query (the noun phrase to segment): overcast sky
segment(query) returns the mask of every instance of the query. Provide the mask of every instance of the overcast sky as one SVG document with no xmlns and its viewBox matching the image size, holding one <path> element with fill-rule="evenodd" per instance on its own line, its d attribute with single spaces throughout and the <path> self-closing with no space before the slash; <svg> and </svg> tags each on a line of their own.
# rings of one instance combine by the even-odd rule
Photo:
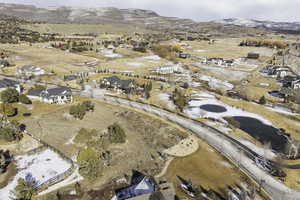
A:
<svg viewBox="0 0 300 200">
<path fill-rule="evenodd" d="M 165 16 L 173 16 L 193 19 L 197 21 L 205 21 L 228 18 L 243 18 L 267 20 L 282 21 L 295 21 L 300 22 L 300 0 L 0 0 L 0 2 L 10 3 L 33 4 L 40 7 L 49 6 L 65 6 L 88 7 L 109 7 L 149 9 L 155 11 L 159 14 Z"/>
</svg>

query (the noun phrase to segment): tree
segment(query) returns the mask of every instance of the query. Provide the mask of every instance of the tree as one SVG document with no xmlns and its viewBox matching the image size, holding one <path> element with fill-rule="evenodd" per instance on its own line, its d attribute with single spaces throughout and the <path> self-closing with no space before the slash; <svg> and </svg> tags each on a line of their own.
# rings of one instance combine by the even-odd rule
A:
<svg viewBox="0 0 300 200">
<path fill-rule="evenodd" d="M 3 103 L 2 105 L 1 103 L 0 113 L 4 115 L 4 116 L 11 117 L 16 115 L 18 111 L 17 108 L 13 107 L 11 104 L 7 103 Z"/>
<path fill-rule="evenodd" d="M 31 200 L 33 196 L 35 193 L 34 186 L 34 182 L 24 180 L 23 178 L 19 178 L 18 181 L 18 183 L 14 190 L 15 200 Z"/>
<path fill-rule="evenodd" d="M 85 108 L 86 111 L 94 111 L 94 107 L 95 107 L 93 103 L 90 101 L 84 101 L 82 104 Z"/>
<path fill-rule="evenodd" d="M 19 98 L 19 93 L 16 89 L 12 88 L 9 88 L 5 90 L 1 93 L 1 99 L 3 103 L 13 103 L 18 102 Z"/>
<path fill-rule="evenodd" d="M 114 124 L 108 127 L 108 133 L 109 141 L 112 143 L 125 143 L 126 141 L 126 135 L 124 130 L 116 123 L 114 123 Z"/>
<path fill-rule="evenodd" d="M 263 105 L 267 103 L 266 102 L 265 96 L 262 96 L 259 100 L 259 104 Z"/>
<path fill-rule="evenodd" d="M 24 94 L 21 94 L 19 97 L 19 102 L 23 103 L 24 104 L 31 104 L 32 103 L 30 99 Z"/>
<path fill-rule="evenodd" d="M 71 106 L 69 113 L 71 115 L 75 118 L 78 119 L 82 120 L 84 117 L 86 113 L 86 109 L 85 106 L 84 106 L 80 104 L 76 105 Z"/>
<path fill-rule="evenodd" d="M 100 159 L 100 157 L 92 148 L 88 148 L 79 152 L 77 159 L 79 164 L 79 171 L 81 175 L 91 180 L 93 180 L 101 175 L 103 164 Z"/>
</svg>

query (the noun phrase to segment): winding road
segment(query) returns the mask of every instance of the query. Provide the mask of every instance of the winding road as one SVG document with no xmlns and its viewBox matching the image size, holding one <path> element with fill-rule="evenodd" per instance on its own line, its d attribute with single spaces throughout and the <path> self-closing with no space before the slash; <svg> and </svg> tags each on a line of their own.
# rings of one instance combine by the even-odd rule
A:
<svg viewBox="0 0 300 200">
<path fill-rule="evenodd" d="M 249 154 L 253 156 L 253 155 L 260 156 L 245 146 L 241 144 L 229 135 L 225 134 L 218 130 L 203 123 L 188 118 L 159 108 L 154 106 L 140 103 L 115 97 L 109 96 L 97 95 L 99 96 L 92 96 L 96 99 L 107 102 L 133 108 L 140 111 L 155 115 L 163 119 L 167 120 L 193 132 L 194 133 L 213 147 L 224 156 L 229 159 L 232 163 L 238 167 L 245 173 L 259 184 L 270 197 L 275 200 L 300 200 L 300 192 L 292 189 L 288 187 L 274 178 L 261 168 L 250 158 Z M 86 94 L 82 94 L 82 95 L 86 96 Z"/>
</svg>

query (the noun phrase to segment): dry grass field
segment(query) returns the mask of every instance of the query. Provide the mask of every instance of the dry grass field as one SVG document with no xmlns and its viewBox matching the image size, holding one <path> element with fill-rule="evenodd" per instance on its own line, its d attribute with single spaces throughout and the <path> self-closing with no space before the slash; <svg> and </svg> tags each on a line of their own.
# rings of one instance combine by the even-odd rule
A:
<svg viewBox="0 0 300 200">
<path fill-rule="evenodd" d="M 199 185 L 207 189 L 212 189 L 218 192 L 222 193 L 224 189 L 228 186 L 233 186 L 245 180 L 245 176 L 243 175 L 232 165 L 205 143 L 200 141 L 200 146 L 199 150 L 195 153 L 189 156 L 181 158 L 177 158 L 171 163 L 165 176 L 166 179 L 173 182 L 179 195 L 183 198 L 185 196 L 180 190 L 179 186 L 180 182 L 176 176 L 178 175 L 186 179 L 190 179 L 194 184 Z"/>
<path fill-rule="evenodd" d="M 5 49 L 10 51 L 14 53 L 10 58 L 15 66 L 7 68 L 5 68 L 3 72 L 8 75 L 15 75 L 17 68 L 26 65 L 34 65 L 42 68 L 48 72 L 53 72 L 59 75 L 68 74 L 76 72 L 87 71 L 87 69 L 78 65 L 87 62 L 96 61 L 96 59 L 91 57 L 83 56 L 71 53 L 66 52 L 56 49 L 43 48 L 46 44 L 37 44 L 30 46 L 26 44 L 14 45 L 1 44 L 0 49 Z"/>
<path fill-rule="evenodd" d="M 209 45 L 207 41 L 197 42 L 186 42 L 193 47 L 190 49 L 183 50 L 185 51 L 192 54 L 201 56 L 210 57 L 222 57 L 228 59 L 234 59 L 244 57 L 246 57 L 249 52 L 253 52 L 260 53 L 262 57 L 267 57 L 272 56 L 273 52 L 273 50 L 272 49 L 257 47 L 240 47 L 239 44 L 244 38 L 227 38 L 225 39 L 217 39 L 214 44 L 210 44 Z"/>
<path fill-rule="evenodd" d="M 47 32 L 48 33 L 58 33 L 64 35 L 70 35 L 75 33 L 80 34 L 92 33 L 101 34 L 108 33 L 121 34 L 128 33 L 128 34 L 136 32 L 142 33 L 146 33 L 153 32 L 153 31 L 148 30 L 130 25 L 120 24 L 116 25 L 102 24 L 97 25 L 89 24 L 31 24 L 29 25 L 23 25 L 22 27 L 35 31 L 37 31 L 43 33 Z"/>
</svg>

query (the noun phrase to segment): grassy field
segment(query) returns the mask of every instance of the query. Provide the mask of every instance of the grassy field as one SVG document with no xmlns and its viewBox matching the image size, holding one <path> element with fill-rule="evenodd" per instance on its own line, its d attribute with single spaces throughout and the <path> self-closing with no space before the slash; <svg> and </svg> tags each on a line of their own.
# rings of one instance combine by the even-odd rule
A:
<svg viewBox="0 0 300 200">
<path fill-rule="evenodd" d="M 36 44 L 32 46 L 26 45 L 25 44 L 15 45 L 0 44 L 0 49 L 6 49 L 13 52 L 11 59 L 15 67 L 4 68 L 4 73 L 10 75 L 15 75 L 17 68 L 26 65 L 34 65 L 42 68 L 48 72 L 54 72 L 58 75 L 68 74 L 76 72 L 87 71 L 87 69 L 77 65 L 82 63 L 87 62 L 95 61 L 96 59 L 91 57 L 83 56 L 66 52 L 56 49 L 41 48 L 47 44 Z"/>
<path fill-rule="evenodd" d="M 228 186 L 233 186 L 245 180 L 245 177 L 233 166 L 220 155 L 216 152 L 209 146 L 201 141 L 200 145 L 200 149 L 195 153 L 189 156 L 181 158 L 177 158 L 171 163 L 165 176 L 166 179 L 174 183 L 177 191 L 179 195 L 183 198 L 185 196 L 178 187 L 180 182 L 176 176 L 178 175 L 186 179 L 190 179 L 194 184 L 199 185 L 207 189 L 212 189 L 218 192 L 222 193 L 224 189 Z"/>
<path fill-rule="evenodd" d="M 196 42 L 187 42 L 188 45 L 189 43 L 192 47 L 193 48 L 184 50 L 186 52 L 201 56 L 210 57 L 220 57 L 230 59 L 234 59 L 244 57 L 246 57 L 249 52 L 254 52 L 259 53 L 264 57 L 268 57 L 272 55 L 273 50 L 271 49 L 266 48 L 250 47 L 240 47 L 239 44 L 243 39 L 244 38 L 227 38 L 225 39 L 217 39 L 215 43 L 213 44 L 208 44 L 208 41 Z"/>
</svg>

